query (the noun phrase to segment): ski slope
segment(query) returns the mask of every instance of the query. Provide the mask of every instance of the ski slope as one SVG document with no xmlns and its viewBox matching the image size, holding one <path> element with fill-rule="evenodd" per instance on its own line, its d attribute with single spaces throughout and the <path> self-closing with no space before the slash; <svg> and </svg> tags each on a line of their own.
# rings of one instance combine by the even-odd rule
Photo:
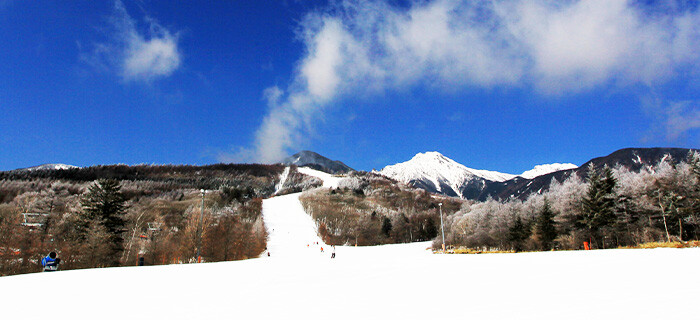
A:
<svg viewBox="0 0 700 320">
<path fill-rule="evenodd" d="M 370 247 L 336 247 L 337 259 L 330 259 L 328 248 L 318 239 L 313 222 L 301 209 L 297 194 L 270 198 L 263 202 L 263 218 L 271 230 L 268 248 L 272 256 L 243 261 L 182 265 L 131 267 L 40 273 L 0 278 L 0 303 L 2 319 L 364 319 L 640 319 L 699 319 L 695 304 L 700 292 L 700 277 L 696 270 L 700 260 L 700 249 L 607 250 L 475 255 L 450 255 L 432 254 L 426 249 L 431 243 L 419 243 Z M 329 186 L 338 181 L 324 180 Z M 318 241 L 319 245 L 306 245 Z"/>
<path fill-rule="evenodd" d="M 263 201 L 263 217 L 268 233 L 268 243 L 267 248 L 271 258 L 300 259 L 329 258 L 334 249 L 325 244 L 317 233 L 317 228 L 311 216 L 305 212 L 299 200 L 300 192 L 288 195 L 273 197 Z M 299 167 L 298 171 L 307 175 L 317 177 L 323 181 L 323 188 L 336 188 L 341 178 L 313 169 Z M 289 172 L 287 167 L 284 172 Z"/>
</svg>

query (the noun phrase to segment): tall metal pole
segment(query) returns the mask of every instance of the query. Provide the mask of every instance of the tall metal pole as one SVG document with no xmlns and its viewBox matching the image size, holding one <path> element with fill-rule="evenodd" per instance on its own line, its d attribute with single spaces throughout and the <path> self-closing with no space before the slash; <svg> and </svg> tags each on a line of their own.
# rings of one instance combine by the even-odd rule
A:
<svg viewBox="0 0 700 320">
<path fill-rule="evenodd" d="M 201 257 L 202 229 L 204 209 L 204 204 L 205 190 L 201 188 L 201 194 L 202 198 L 201 203 L 201 211 L 198 225 L 197 234 L 197 262 L 200 263 L 201 261 Z"/>
<path fill-rule="evenodd" d="M 445 243 L 444 230 L 444 226 L 443 222 L 442 213 L 441 206 L 442 208 L 442 203 L 439 203 L 440 217 L 441 222 L 442 240 L 442 249 L 444 254 L 445 252 Z"/>
</svg>

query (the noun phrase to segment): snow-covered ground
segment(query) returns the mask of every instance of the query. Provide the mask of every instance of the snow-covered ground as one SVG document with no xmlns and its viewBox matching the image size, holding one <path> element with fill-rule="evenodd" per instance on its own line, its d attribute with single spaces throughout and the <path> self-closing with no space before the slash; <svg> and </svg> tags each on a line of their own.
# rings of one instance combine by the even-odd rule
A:
<svg viewBox="0 0 700 320">
<path fill-rule="evenodd" d="M 330 174 L 305 167 L 299 167 L 297 170 L 301 173 L 311 176 L 317 177 L 323 181 L 323 188 L 337 188 L 339 181 L 343 179 L 340 177 L 334 176 Z"/>
<path fill-rule="evenodd" d="M 330 249 L 317 238 L 312 219 L 301 210 L 297 193 L 264 200 L 263 206 L 264 220 L 271 231 L 269 245 L 270 257 L 233 262 L 65 271 L 24 275 L 0 278 L 0 318 L 5 319 L 350 319 L 667 319 L 675 318 L 696 319 L 700 317 L 695 305 L 700 294 L 700 277 L 696 269 L 700 261 L 700 249 L 613 250 L 474 255 L 433 255 L 426 249 L 431 243 L 420 243 L 371 247 L 336 247 L 337 259 L 330 259 Z"/>
<path fill-rule="evenodd" d="M 570 163 L 554 163 L 550 164 L 536 165 L 533 169 L 523 172 L 520 176 L 526 179 L 533 179 L 539 176 L 545 175 L 554 172 L 558 171 L 579 168 L 575 165 Z"/>
</svg>

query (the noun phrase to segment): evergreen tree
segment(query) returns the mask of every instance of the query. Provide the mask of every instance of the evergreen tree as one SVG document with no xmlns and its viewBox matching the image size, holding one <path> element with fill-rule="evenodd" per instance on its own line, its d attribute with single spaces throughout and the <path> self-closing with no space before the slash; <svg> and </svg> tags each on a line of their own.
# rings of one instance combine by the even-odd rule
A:
<svg viewBox="0 0 700 320">
<path fill-rule="evenodd" d="M 392 229 L 392 225 L 391 221 L 388 217 L 384 217 L 382 223 L 382 225 L 381 229 L 383 234 L 387 237 L 389 237 Z"/>
<path fill-rule="evenodd" d="M 99 180 L 91 186 L 88 191 L 81 200 L 81 204 L 83 208 L 83 214 L 81 218 L 81 226 L 85 227 L 86 234 L 89 227 L 92 223 L 96 222 L 102 225 L 105 229 L 109 237 L 114 257 L 118 259 L 118 254 L 122 249 L 122 244 L 123 240 L 122 235 L 124 228 L 125 222 L 123 217 L 126 211 L 125 198 L 121 191 L 121 187 L 118 181 L 109 179 Z"/>
<path fill-rule="evenodd" d="M 529 237 L 530 233 L 528 229 L 520 217 L 521 216 L 516 216 L 514 220 L 513 224 L 509 229 L 508 240 L 511 244 L 513 248 L 516 252 L 522 251 L 523 247 L 523 242 Z"/>
<path fill-rule="evenodd" d="M 616 199 L 615 188 L 617 182 L 613 175 L 612 170 L 607 166 L 605 166 L 601 175 L 592 163 L 589 167 L 588 180 L 589 185 L 586 193 L 581 201 L 583 210 L 581 214 L 577 217 L 577 224 L 578 228 L 586 230 L 588 238 L 593 240 L 600 228 L 608 226 L 614 223 L 616 219 L 615 210 Z"/>
<path fill-rule="evenodd" d="M 535 232 L 539 240 L 542 250 L 551 250 L 553 247 L 553 243 L 557 236 L 557 232 L 554 219 L 553 220 L 554 214 L 552 211 L 548 200 L 545 198 L 543 207 L 539 213 L 537 219 L 535 228 Z"/>
</svg>

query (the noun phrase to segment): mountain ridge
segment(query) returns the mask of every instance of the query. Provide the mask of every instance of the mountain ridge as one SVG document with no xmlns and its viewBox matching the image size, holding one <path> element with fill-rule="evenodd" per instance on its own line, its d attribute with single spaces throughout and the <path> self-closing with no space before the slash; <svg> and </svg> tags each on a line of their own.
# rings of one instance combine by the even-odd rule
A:
<svg viewBox="0 0 700 320">
<path fill-rule="evenodd" d="M 48 164 L 44 164 L 36 166 L 24 168 L 15 169 L 15 171 L 28 171 L 49 170 L 61 170 L 76 169 L 80 168 L 80 167 L 72 165 L 60 163 L 46 163 Z"/>
<path fill-rule="evenodd" d="M 328 173 L 334 174 L 347 173 L 355 170 L 338 160 L 332 160 L 312 151 L 304 150 L 284 159 L 281 163 L 285 165 L 296 165 L 302 167 L 307 167 Z"/>
<path fill-rule="evenodd" d="M 463 198 L 473 191 L 469 187 L 465 188 L 465 186 L 477 185 L 484 180 L 501 182 L 512 179 L 513 175 L 493 171 L 472 169 L 465 166 L 445 156 L 438 152 L 432 151 L 431 152 L 419 153 L 408 161 L 387 166 L 378 172 L 380 174 L 416 187 L 422 188 L 428 191 Z"/>
<path fill-rule="evenodd" d="M 547 190 L 553 179 L 562 182 L 573 174 L 577 174 L 584 179 L 587 175 L 589 164 L 593 163 L 596 167 L 621 165 L 632 171 L 638 171 L 646 168 L 650 168 L 662 160 L 669 160 L 677 163 L 685 158 L 689 151 L 697 149 L 675 148 L 625 148 L 613 152 L 609 155 L 594 158 L 586 162 L 579 167 L 570 163 L 556 163 L 545 165 L 538 165 L 520 175 L 516 175 L 484 170 L 471 169 L 448 158 L 437 152 L 419 153 L 408 161 L 388 166 L 377 172 L 388 177 L 427 191 L 439 194 L 473 200 L 483 201 L 489 198 L 506 199 L 516 197 L 524 200 L 531 194 Z"/>
</svg>

